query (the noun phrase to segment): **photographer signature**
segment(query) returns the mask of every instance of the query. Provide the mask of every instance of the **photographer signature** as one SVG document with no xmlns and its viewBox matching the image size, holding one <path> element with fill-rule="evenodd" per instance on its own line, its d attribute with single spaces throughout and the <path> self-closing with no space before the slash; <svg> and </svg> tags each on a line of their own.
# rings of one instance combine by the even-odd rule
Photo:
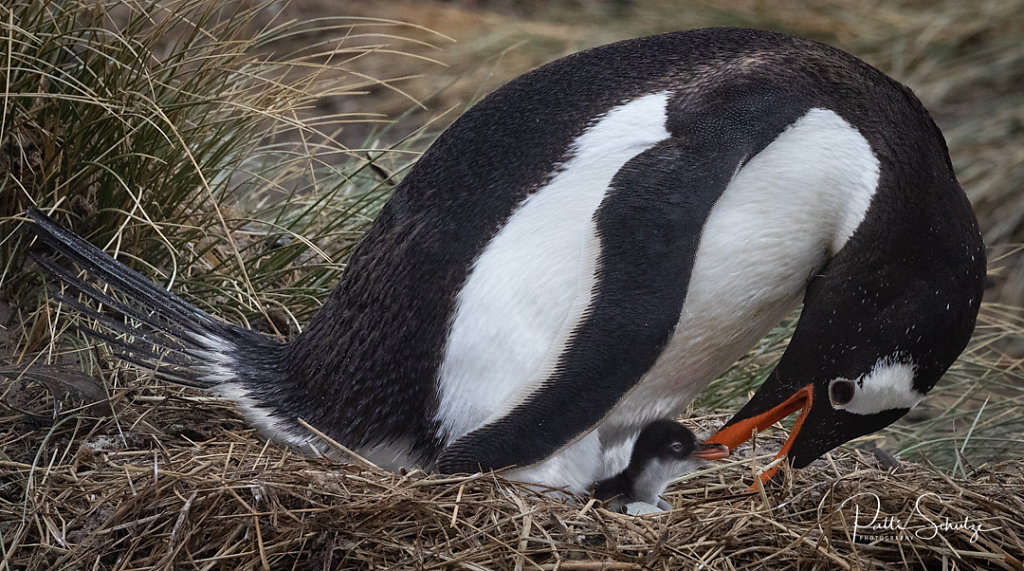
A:
<svg viewBox="0 0 1024 571">
<path fill-rule="evenodd" d="M 971 533 L 970 542 L 975 543 L 981 533 L 1002 529 L 998 527 L 984 527 L 984 520 L 973 519 L 965 515 L 962 520 L 950 520 L 948 516 L 939 519 L 925 512 L 922 506 L 924 500 L 930 497 L 942 504 L 943 500 L 938 494 L 927 492 L 920 495 L 915 502 L 912 512 L 902 519 L 895 515 L 883 515 L 881 501 L 878 495 L 872 492 L 862 492 L 845 499 L 839 506 L 837 511 L 841 510 L 854 499 L 861 498 L 870 498 L 874 500 L 874 507 L 863 508 L 860 502 L 854 503 L 853 532 L 853 542 L 857 541 L 859 536 L 862 541 L 891 537 L 895 539 L 912 536 L 925 540 L 933 539 L 943 532 L 964 530 Z"/>
</svg>

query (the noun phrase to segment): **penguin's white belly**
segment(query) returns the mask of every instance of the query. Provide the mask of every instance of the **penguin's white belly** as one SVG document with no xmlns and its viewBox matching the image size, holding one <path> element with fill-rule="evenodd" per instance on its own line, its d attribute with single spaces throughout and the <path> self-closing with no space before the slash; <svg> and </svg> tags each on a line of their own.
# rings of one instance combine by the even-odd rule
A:
<svg viewBox="0 0 1024 571">
<path fill-rule="evenodd" d="M 606 448 L 628 441 L 648 420 L 679 414 L 707 383 L 720 374 L 798 303 L 811 276 L 843 245 L 863 219 L 878 180 L 878 163 L 863 136 L 831 110 L 812 109 L 736 172 L 707 218 L 697 252 L 680 252 L 679 256 L 696 256 L 690 281 L 679 321 L 667 347 L 637 385 L 597 427 L 601 444 Z M 545 187 L 530 195 L 480 255 L 459 295 L 438 380 L 439 406 L 436 417 L 446 445 L 507 413 L 543 386 L 591 304 L 597 285 L 599 247 L 594 220 L 612 178 L 625 162 L 669 136 L 664 127 L 667 93 L 648 95 L 611 110 L 575 141 L 573 156 Z M 544 462 L 514 472 L 518 479 L 579 489 L 622 468 L 617 461 L 604 468 L 591 440 L 578 434 L 576 441 Z"/>
</svg>

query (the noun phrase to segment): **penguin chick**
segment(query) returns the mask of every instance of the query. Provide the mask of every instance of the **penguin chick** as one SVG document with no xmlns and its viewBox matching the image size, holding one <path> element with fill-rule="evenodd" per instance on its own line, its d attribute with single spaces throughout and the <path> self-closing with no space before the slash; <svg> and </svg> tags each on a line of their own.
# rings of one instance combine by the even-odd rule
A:
<svg viewBox="0 0 1024 571">
<path fill-rule="evenodd" d="M 593 497 L 604 502 L 607 509 L 618 512 L 647 513 L 656 511 L 653 507 L 666 511 L 672 506 L 660 497 L 672 479 L 693 470 L 701 461 L 724 458 L 729 455 L 729 449 L 723 445 L 698 442 L 691 431 L 677 422 L 666 419 L 650 422 L 639 434 L 633 448 L 628 466 L 615 476 L 599 481 L 593 487 Z M 634 509 L 631 504 L 639 503 L 648 504 L 647 509 Z"/>
</svg>

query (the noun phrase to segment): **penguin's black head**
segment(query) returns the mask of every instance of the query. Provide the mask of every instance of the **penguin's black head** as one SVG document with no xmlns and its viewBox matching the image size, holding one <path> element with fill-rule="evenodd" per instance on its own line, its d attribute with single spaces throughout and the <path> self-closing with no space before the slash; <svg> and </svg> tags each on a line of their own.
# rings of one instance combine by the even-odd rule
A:
<svg viewBox="0 0 1024 571">
<path fill-rule="evenodd" d="M 952 213 L 948 226 L 930 225 L 925 229 L 907 224 L 903 235 L 889 226 L 877 224 L 855 238 L 809 283 L 798 325 L 782 359 L 753 397 L 723 428 L 708 440 L 734 448 L 779 420 L 800 411 L 788 439 L 777 456 L 787 456 L 794 467 L 801 468 L 828 451 L 856 437 L 882 429 L 902 417 L 925 396 L 964 349 L 973 331 L 983 291 L 985 272 L 984 247 L 968 205 L 965 214 Z M 777 466 L 761 476 L 766 483 L 777 471 Z"/>
<path fill-rule="evenodd" d="M 699 443 L 692 432 L 684 426 L 672 420 L 662 419 L 650 422 L 640 433 L 634 445 L 630 460 L 630 467 L 641 467 L 655 459 L 665 462 L 695 459 L 708 460 L 728 457 L 729 451 L 724 445 Z"/>
</svg>

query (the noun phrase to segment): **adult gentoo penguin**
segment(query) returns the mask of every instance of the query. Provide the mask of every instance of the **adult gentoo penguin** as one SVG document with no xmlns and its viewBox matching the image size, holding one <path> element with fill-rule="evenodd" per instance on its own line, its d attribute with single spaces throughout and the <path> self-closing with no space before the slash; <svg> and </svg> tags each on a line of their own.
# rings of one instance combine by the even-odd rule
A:
<svg viewBox="0 0 1024 571">
<path fill-rule="evenodd" d="M 36 212 L 29 213 L 39 238 L 129 301 L 119 302 L 52 261 L 44 262 L 64 283 L 141 325 L 104 320 L 118 335 L 100 334 L 129 359 L 152 367 L 163 378 L 198 385 L 235 400 L 248 419 L 274 438 L 300 446 L 314 439 L 295 419 L 301 419 L 384 467 L 415 465 L 450 473 L 514 467 L 512 478 L 582 491 L 625 467 L 602 459 L 602 452 L 628 441 L 653 419 L 678 416 L 703 387 L 731 364 L 803 299 L 803 311 L 791 342 L 771 376 L 714 441 L 733 447 L 776 419 L 799 409 L 803 412 L 783 452 L 799 467 L 847 440 L 889 425 L 917 403 L 963 350 L 973 330 L 985 271 L 984 249 L 975 218 L 953 172 L 943 137 L 913 93 L 865 63 L 826 45 L 771 32 L 725 28 L 688 31 L 621 42 L 571 55 L 513 80 L 468 111 L 434 142 L 396 190 L 354 252 L 339 285 L 305 330 L 288 344 L 215 319 L 142 277 Z"/>
<path fill-rule="evenodd" d="M 729 457 L 729 449 L 722 445 L 698 442 L 690 430 L 677 422 L 667 419 L 660 419 L 647 424 L 639 434 L 633 447 L 627 467 L 617 474 L 596 483 L 593 489 L 593 497 L 603 501 L 609 510 L 631 513 L 644 513 L 655 509 L 670 510 L 672 506 L 660 497 L 674 478 L 691 471 L 704 461 Z"/>
</svg>

